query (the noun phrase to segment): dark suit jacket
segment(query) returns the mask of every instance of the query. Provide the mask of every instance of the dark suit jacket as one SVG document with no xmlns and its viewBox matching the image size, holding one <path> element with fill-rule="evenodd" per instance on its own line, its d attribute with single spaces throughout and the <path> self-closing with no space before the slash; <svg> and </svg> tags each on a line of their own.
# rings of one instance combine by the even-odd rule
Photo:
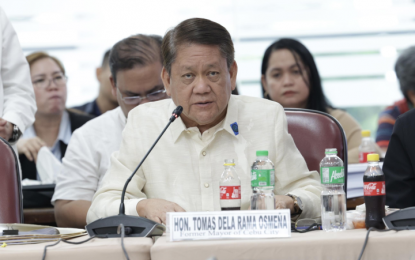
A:
<svg viewBox="0 0 415 260">
<path fill-rule="evenodd" d="M 97 104 L 96 99 L 92 101 L 82 105 L 81 106 L 73 107 L 73 109 L 79 110 L 84 112 L 85 113 L 95 117 L 99 116 L 102 114 Z"/>
<path fill-rule="evenodd" d="M 23 191 L 23 198 L 24 196 L 23 202 L 24 208 L 41 207 L 51 207 L 50 200 L 51 198 L 48 196 L 46 197 L 36 192 L 32 191 Z M 21 166 L 22 176 L 23 179 L 27 178 L 30 179 L 37 179 L 37 175 L 36 166 L 33 161 L 29 161 L 25 155 L 21 154 L 19 158 Z M 89 115 L 77 113 L 67 109 L 71 126 L 71 132 L 73 133 L 76 129 L 80 127 L 88 121 L 92 119 L 93 117 Z M 61 158 L 63 158 L 67 149 L 67 145 L 61 141 L 60 142 Z"/>
<path fill-rule="evenodd" d="M 387 205 L 393 208 L 403 208 L 415 206 L 415 109 L 412 109 L 399 117 L 395 124 L 384 162 L 383 169 L 385 175 L 386 187 L 386 205 Z"/>
</svg>

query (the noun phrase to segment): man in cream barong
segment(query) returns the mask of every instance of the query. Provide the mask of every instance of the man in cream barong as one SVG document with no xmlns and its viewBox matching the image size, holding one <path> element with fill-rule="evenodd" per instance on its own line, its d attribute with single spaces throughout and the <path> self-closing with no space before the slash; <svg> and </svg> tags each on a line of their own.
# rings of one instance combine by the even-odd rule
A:
<svg viewBox="0 0 415 260">
<path fill-rule="evenodd" d="M 241 182 L 241 209 L 245 210 L 250 208 L 251 184 L 250 167 L 255 159 L 257 150 L 269 150 L 269 158 L 275 163 L 275 191 L 276 205 L 280 208 L 289 208 L 294 218 L 315 218 L 320 216 L 320 194 L 321 190 L 318 172 L 308 170 L 306 163 L 287 131 L 287 122 L 283 108 L 278 103 L 263 99 L 243 96 L 234 96 L 230 93 L 236 87 L 237 65 L 234 59 L 234 48 L 230 34 L 223 26 L 205 19 L 193 18 L 184 21 L 166 33 L 162 45 L 163 64 L 162 77 L 167 93 L 172 99 L 145 104 L 132 110 L 129 114 L 120 149 L 111 156 L 111 165 L 103 181 L 103 185 L 95 195 L 87 216 L 88 223 L 100 218 L 118 214 L 121 193 L 125 182 L 149 149 L 167 123 L 172 111 L 180 104 L 183 108 L 183 114 L 171 125 L 132 180 L 127 189 L 125 202 L 126 214 L 145 217 L 160 223 L 166 223 L 166 212 L 191 211 L 217 211 L 221 210 L 219 198 L 219 181 L 223 166 L 223 159 L 234 159 Z M 238 133 L 230 126 L 235 123 L 238 127 Z"/>
</svg>

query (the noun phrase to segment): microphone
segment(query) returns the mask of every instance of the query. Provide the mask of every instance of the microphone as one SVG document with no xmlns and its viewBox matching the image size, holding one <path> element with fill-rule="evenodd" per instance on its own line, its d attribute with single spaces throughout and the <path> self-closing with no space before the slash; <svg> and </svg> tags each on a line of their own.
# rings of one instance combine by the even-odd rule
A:
<svg viewBox="0 0 415 260">
<path fill-rule="evenodd" d="M 136 168 L 126 182 L 122 192 L 120 206 L 118 215 L 99 219 L 89 224 L 85 227 L 90 236 L 105 235 L 108 237 L 120 237 L 121 235 L 118 229 L 119 224 L 123 224 L 125 228 L 125 237 L 142 237 L 161 236 L 165 230 L 165 226 L 146 218 L 134 216 L 125 215 L 124 197 L 128 185 L 136 173 L 148 156 L 163 135 L 173 121 L 174 122 L 180 116 L 183 110 L 183 106 L 178 106 L 173 112 L 168 123 Z"/>
<path fill-rule="evenodd" d="M 169 121 L 172 122 L 179 117 L 180 117 L 181 114 L 183 110 L 183 107 L 182 106 L 178 106 L 173 112 L 171 117 L 170 117 Z"/>
</svg>

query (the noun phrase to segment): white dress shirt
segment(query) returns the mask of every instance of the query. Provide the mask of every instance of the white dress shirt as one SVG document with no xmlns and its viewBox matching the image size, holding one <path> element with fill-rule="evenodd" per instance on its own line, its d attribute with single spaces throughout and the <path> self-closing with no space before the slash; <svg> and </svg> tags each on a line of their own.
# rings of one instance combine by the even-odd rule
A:
<svg viewBox="0 0 415 260">
<path fill-rule="evenodd" d="M 219 182 L 224 159 L 234 159 L 241 182 L 241 209 L 248 209 L 250 205 L 251 187 L 251 165 L 256 160 L 256 150 L 269 150 L 269 158 L 275 163 L 275 194 L 284 195 L 289 193 L 300 197 L 304 206 L 302 217 L 320 217 L 320 197 L 321 189 L 318 172 L 308 170 L 304 159 L 296 147 L 290 134 L 288 134 L 286 117 L 283 108 L 278 103 L 258 98 L 232 95 L 228 104 L 226 117 L 221 123 L 201 134 L 196 127 L 186 128 L 181 118 L 177 119 L 166 132 L 132 180 L 126 192 L 126 214 L 137 215 L 136 206 L 139 201 L 146 198 L 159 198 L 174 202 L 187 211 L 220 211 Z M 118 214 L 121 192 L 126 180 L 151 146 L 167 123 L 176 106 L 171 99 L 139 105 L 129 113 L 128 122 L 123 132 L 123 139 L 119 151 L 111 155 L 111 166 L 104 179 L 102 187 L 96 193 L 87 216 L 88 223 L 100 218 Z M 240 130 L 236 136 L 230 125 L 236 122 Z"/>
<path fill-rule="evenodd" d="M 0 7 L 0 93 L 0 117 L 12 123 L 18 127 L 22 133 L 34 122 L 34 115 L 36 110 L 36 106 L 33 89 L 30 76 L 29 66 L 22 52 L 16 33 L 8 20 L 4 12 Z"/>
<path fill-rule="evenodd" d="M 52 200 L 52 204 L 57 200 L 84 200 L 91 201 L 102 180 L 110 165 L 110 157 L 113 152 L 119 150 L 120 145 L 122 138 L 122 132 L 126 123 L 126 118 L 121 108 L 118 107 L 96 118 L 89 121 L 74 132 L 67 148 L 65 156 L 62 160 L 63 166 L 61 171 L 58 175 L 54 194 Z"/>
</svg>

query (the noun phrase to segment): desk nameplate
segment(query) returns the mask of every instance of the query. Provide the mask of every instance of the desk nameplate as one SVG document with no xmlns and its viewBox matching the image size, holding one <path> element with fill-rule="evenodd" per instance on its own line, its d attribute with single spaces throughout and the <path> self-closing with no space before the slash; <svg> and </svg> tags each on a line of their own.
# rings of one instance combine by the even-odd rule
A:
<svg viewBox="0 0 415 260">
<path fill-rule="evenodd" d="M 282 210 L 266 210 L 244 211 L 228 211 L 206 212 L 173 212 L 167 213 L 167 235 L 170 241 L 193 240 L 227 239 L 254 238 L 268 238 L 291 237 L 291 227 L 290 212 L 287 208 Z"/>
</svg>

